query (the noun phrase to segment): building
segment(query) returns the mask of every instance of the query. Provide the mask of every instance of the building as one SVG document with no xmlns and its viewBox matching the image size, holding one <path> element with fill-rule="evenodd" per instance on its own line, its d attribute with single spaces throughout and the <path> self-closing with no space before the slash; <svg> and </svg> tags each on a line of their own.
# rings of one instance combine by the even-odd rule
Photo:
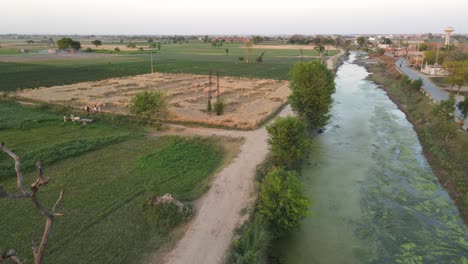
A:
<svg viewBox="0 0 468 264">
<path fill-rule="evenodd" d="M 444 29 L 445 35 L 445 46 L 449 46 L 450 44 L 451 34 L 454 30 L 455 32 L 454 28 L 453 28 L 449 26 Z"/>
<path fill-rule="evenodd" d="M 421 72 L 422 72 L 431 76 L 445 76 L 449 75 L 447 71 L 440 65 L 437 64 L 437 63 L 433 65 L 428 65 L 426 61 L 426 64 L 421 67 Z"/>
</svg>

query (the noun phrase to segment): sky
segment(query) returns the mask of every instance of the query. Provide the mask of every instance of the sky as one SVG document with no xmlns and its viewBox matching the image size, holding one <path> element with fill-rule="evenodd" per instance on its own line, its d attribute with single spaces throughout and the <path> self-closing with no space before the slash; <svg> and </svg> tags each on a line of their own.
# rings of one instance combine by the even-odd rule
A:
<svg viewBox="0 0 468 264">
<path fill-rule="evenodd" d="M 54 0 L 15 0 L 13 1 L 2 1 L 0 12 L 0 34 L 95 34 L 160 35 L 231 35 L 235 34 L 242 35 L 307 34 L 366 34 L 429 33 L 441 33 L 447 25 L 455 28 L 455 33 L 464 34 L 468 33 L 468 0 L 294 0 L 230 0 L 226 1 L 218 0 L 87 0 L 74 1 Z"/>
</svg>

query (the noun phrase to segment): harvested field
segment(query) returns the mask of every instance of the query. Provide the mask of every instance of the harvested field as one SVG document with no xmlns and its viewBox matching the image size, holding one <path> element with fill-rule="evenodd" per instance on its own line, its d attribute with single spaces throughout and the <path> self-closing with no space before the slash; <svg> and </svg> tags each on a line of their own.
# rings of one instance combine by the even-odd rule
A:
<svg viewBox="0 0 468 264">
<path fill-rule="evenodd" d="M 18 91 L 16 95 L 19 100 L 29 100 L 55 104 L 59 104 L 82 109 L 86 106 L 100 105 L 103 112 L 129 115 L 128 106 L 129 102 L 135 93 L 144 90 L 154 90 L 163 91 L 168 95 L 170 104 L 170 121 L 186 122 L 246 129 L 251 129 L 255 128 L 277 111 L 286 101 L 290 92 L 287 81 L 226 77 L 219 77 L 220 96 L 226 103 L 225 114 L 220 116 L 210 115 L 206 111 L 208 96 L 208 76 L 204 75 L 178 74 L 171 74 L 155 73 L 122 78 L 116 78 L 93 82 L 86 82 L 68 85 Z M 216 77 L 212 77 L 212 103 L 216 102 Z"/>
</svg>

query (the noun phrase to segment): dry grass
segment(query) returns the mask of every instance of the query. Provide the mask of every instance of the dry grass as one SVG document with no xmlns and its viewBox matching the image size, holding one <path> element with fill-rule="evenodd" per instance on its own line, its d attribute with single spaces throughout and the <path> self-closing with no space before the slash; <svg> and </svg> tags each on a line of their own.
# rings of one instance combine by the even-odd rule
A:
<svg viewBox="0 0 468 264">
<path fill-rule="evenodd" d="M 93 82 L 87 82 L 70 85 L 58 86 L 48 88 L 30 89 L 16 92 L 17 98 L 55 104 L 60 104 L 77 108 L 83 108 L 87 106 L 101 105 L 102 111 L 120 114 L 129 114 L 128 103 L 135 93 L 144 90 L 156 90 L 163 91 L 168 95 L 170 102 L 171 121 L 195 123 L 245 129 L 251 129 L 255 128 L 277 111 L 286 101 L 290 91 L 287 81 L 225 77 L 220 77 L 220 86 L 221 96 L 226 102 L 225 114 L 221 116 L 211 115 L 206 112 L 208 96 L 208 76 L 202 75 L 180 74 L 169 74 L 155 73 L 122 78 L 116 78 Z M 216 102 L 216 78 L 212 78 L 212 103 Z"/>
</svg>

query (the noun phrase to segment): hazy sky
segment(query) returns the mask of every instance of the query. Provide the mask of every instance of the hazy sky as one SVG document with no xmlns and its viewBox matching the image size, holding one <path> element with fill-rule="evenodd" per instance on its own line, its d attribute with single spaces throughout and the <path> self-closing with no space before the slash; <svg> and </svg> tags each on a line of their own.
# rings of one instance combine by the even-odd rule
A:
<svg viewBox="0 0 468 264">
<path fill-rule="evenodd" d="M 320 34 L 379 33 L 440 33 L 444 27 L 449 25 L 455 28 L 456 33 L 468 33 L 468 0 L 296 0 L 216 0 L 85 0 L 75 1 L 53 0 L 6 0 L 1 2 L 0 17 L 0 34 L 14 33 L 27 34 L 188 34 Z"/>
</svg>

